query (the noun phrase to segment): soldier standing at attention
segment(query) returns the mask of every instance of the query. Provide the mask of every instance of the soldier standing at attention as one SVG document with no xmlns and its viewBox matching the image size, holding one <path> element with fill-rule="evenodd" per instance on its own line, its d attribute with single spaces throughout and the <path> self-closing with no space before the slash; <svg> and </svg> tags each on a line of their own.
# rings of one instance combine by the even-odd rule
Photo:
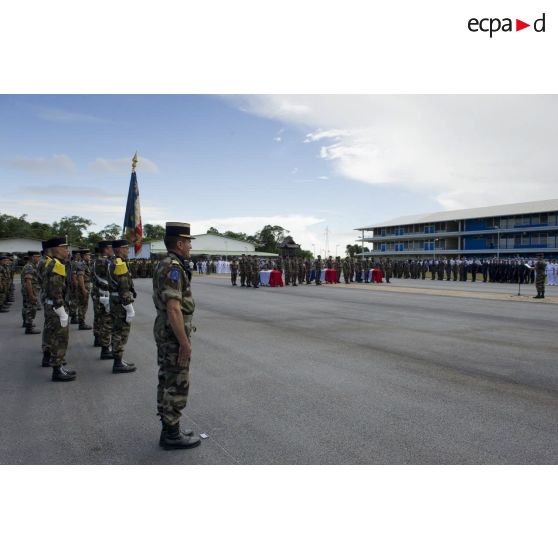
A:
<svg viewBox="0 0 558 558">
<path fill-rule="evenodd" d="M 251 268 L 251 278 L 252 286 L 255 288 L 259 288 L 259 284 L 260 280 L 259 273 L 260 269 L 259 262 L 258 258 L 255 256 L 252 257 Z"/>
<path fill-rule="evenodd" d="M 230 265 L 231 279 L 232 286 L 237 286 L 237 277 L 239 269 L 239 263 L 235 256 L 233 258 Z"/>
<path fill-rule="evenodd" d="M 40 283 L 37 268 L 40 252 L 30 251 L 28 253 L 29 260 L 23 268 L 21 275 L 23 302 L 23 306 L 25 329 L 25 334 L 39 334 L 40 330 L 35 329 L 34 318 L 35 320 L 40 293 Z"/>
<path fill-rule="evenodd" d="M 336 280 L 335 282 L 339 285 L 341 277 L 343 267 L 340 256 L 337 256 L 335 260 Z"/>
<path fill-rule="evenodd" d="M 284 260 L 284 270 L 285 282 L 285 286 L 287 286 L 291 283 L 291 278 L 290 272 L 291 266 L 290 259 L 287 255 Z"/>
<path fill-rule="evenodd" d="M 68 285 L 64 261 L 69 257 L 68 245 L 65 237 L 50 238 L 45 244 L 46 248 L 51 250 L 52 260 L 46 268 L 44 279 L 45 313 L 45 328 L 48 332 L 48 337 L 50 345 L 50 365 L 53 369 L 52 376 L 52 381 L 73 381 L 76 377 L 76 372 L 63 366 L 69 338 L 69 319 L 67 301 L 67 293 Z"/>
<path fill-rule="evenodd" d="M 240 275 L 241 287 L 246 287 L 246 257 L 243 253 L 242 255 L 239 264 L 239 271 Z"/>
<path fill-rule="evenodd" d="M 72 258 L 69 267 L 69 298 L 70 320 L 70 324 L 78 324 L 78 298 L 79 292 L 77 276 L 77 271 L 81 264 L 81 256 L 79 250 L 72 250 Z"/>
<path fill-rule="evenodd" d="M 544 254 L 541 253 L 537 255 L 538 258 L 535 264 L 535 269 L 536 275 L 535 282 L 536 286 L 537 294 L 534 298 L 540 299 L 544 299 L 545 290 L 546 268 L 546 264 L 544 261 Z"/>
<path fill-rule="evenodd" d="M 110 298 L 110 310 L 112 325 L 112 351 L 114 360 L 112 372 L 116 374 L 132 372 L 136 370 L 134 363 L 128 363 L 123 360 L 124 349 L 130 333 L 130 325 L 135 315 L 133 304 L 133 282 L 126 263 L 129 245 L 128 240 L 113 240 L 112 246 L 115 258 L 109 261 L 108 269 Z"/>
<path fill-rule="evenodd" d="M 184 262 L 191 250 L 190 224 L 170 222 L 166 224 L 166 234 L 164 241 L 168 252 L 166 257 L 158 264 L 153 277 L 153 299 L 157 313 L 154 326 L 154 335 L 158 351 L 158 364 L 157 409 L 162 425 L 162 429 L 159 443 L 165 449 L 188 449 L 199 445 L 202 441 L 190 431 L 181 431 L 180 426 L 180 419 L 188 399 L 190 375 L 189 371 L 192 349 L 190 339 L 192 328 L 192 318 L 195 307 L 191 289 L 191 272 Z"/>
<path fill-rule="evenodd" d="M 392 267 L 391 260 L 388 258 L 386 258 L 384 266 L 386 283 L 390 283 L 391 275 L 392 277 Z"/>
<path fill-rule="evenodd" d="M 108 267 L 111 259 L 114 255 L 112 244 L 112 240 L 104 240 L 99 242 L 99 254 L 93 265 L 93 280 L 99 294 L 99 310 L 98 314 L 99 334 L 99 340 L 101 348 L 100 360 L 114 359 L 114 356 L 110 349 L 112 329 L 112 318 L 110 310 L 109 274 Z"/>
<path fill-rule="evenodd" d="M 94 280 L 91 285 L 91 297 L 93 304 L 94 319 L 93 322 L 94 347 L 100 347 L 100 323 L 99 321 L 100 313 L 99 304 L 100 306 L 99 297 L 99 290 Z M 97 245 L 95 248 L 94 260 L 91 266 L 91 270 L 94 268 L 95 262 L 98 259 L 99 249 Z"/>
<path fill-rule="evenodd" d="M 349 284 L 350 274 L 350 258 L 348 255 L 343 261 L 343 268 L 342 266 L 343 272 L 343 277 L 345 284 Z"/>
<path fill-rule="evenodd" d="M 90 262 L 90 252 L 88 249 L 80 250 L 81 262 L 76 271 L 78 287 L 78 295 L 77 299 L 78 303 L 77 310 L 79 326 L 78 330 L 92 330 L 91 326 L 85 323 L 85 318 L 87 311 L 89 298 L 91 287 L 91 271 L 89 266 Z"/>
<path fill-rule="evenodd" d="M 315 279 L 315 284 L 317 285 L 321 285 L 321 280 L 322 262 L 321 257 L 319 254 L 315 262 L 315 274 L 316 272 Z"/>
</svg>

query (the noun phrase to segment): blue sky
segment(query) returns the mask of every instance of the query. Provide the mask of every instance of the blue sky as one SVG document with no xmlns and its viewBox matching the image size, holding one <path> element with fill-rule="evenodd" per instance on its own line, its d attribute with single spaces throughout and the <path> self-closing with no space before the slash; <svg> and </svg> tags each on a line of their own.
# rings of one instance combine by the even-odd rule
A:
<svg viewBox="0 0 558 558">
<path fill-rule="evenodd" d="M 0 97 L 0 192 L 3 201 L 0 211 L 50 222 L 71 214 L 92 218 L 95 230 L 113 222 L 122 224 L 132 156 L 137 149 L 140 159 L 138 171 L 143 223 L 163 223 L 167 220 L 188 220 L 197 234 L 210 227 L 252 233 L 266 224 L 284 225 L 306 249 L 325 250 L 325 227 L 329 228 L 329 248 L 331 253 L 358 237 L 354 228 L 413 213 L 554 197 L 556 140 L 551 122 L 557 123 L 555 97 L 435 96 L 208 96 L 178 95 L 151 96 L 131 95 L 8 95 Z"/>
</svg>

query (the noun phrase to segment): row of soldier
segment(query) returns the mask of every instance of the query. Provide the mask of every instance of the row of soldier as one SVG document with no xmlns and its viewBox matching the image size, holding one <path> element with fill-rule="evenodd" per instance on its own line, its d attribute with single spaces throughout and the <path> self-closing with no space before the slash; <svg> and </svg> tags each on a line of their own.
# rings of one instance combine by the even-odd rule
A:
<svg viewBox="0 0 558 558">
<path fill-rule="evenodd" d="M 43 253 L 29 251 L 21 273 L 21 281 L 23 326 L 26 334 L 40 334 L 35 322 L 37 312 L 44 309 L 44 325 L 42 332 L 43 367 L 52 367 L 52 381 L 71 381 L 76 379 L 76 372 L 67 366 L 66 355 L 69 339 L 69 324 L 78 324 L 78 330 L 93 330 L 95 347 L 101 347 L 100 360 L 113 360 L 112 373 L 134 372 L 135 364 L 123 361 L 124 350 L 130 331 L 130 324 L 135 314 L 132 302 L 136 295 L 131 274 L 127 265 L 128 241 L 122 240 L 99 242 L 93 262 L 89 249 L 73 250 L 71 259 L 65 237 L 56 237 L 42 243 Z M 5 264 L 12 263 L 12 281 L 6 288 L 12 295 L 2 307 L 6 312 L 13 297 L 13 262 L 2 254 L 0 258 L 0 277 L 5 277 Z M 93 327 L 86 323 L 90 295 L 93 303 L 94 317 Z M 0 298 L 4 292 L 4 280 L 0 284 Z"/>
</svg>

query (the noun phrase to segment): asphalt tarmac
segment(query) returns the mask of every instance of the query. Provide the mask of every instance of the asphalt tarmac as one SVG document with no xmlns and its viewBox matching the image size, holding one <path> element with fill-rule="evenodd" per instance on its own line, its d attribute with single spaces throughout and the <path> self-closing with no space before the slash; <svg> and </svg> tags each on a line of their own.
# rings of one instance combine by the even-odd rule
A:
<svg viewBox="0 0 558 558">
<path fill-rule="evenodd" d="M 150 280 L 136 280 L 136 314 L 125 358 L 137 364 L 137 373 L 112 375 L 112 361 L 101 361 L 91 334 L 71 326 L 68 362 L 79 371 L 75 383 L 51 383 L 49 369 L 41 368 L 40 336 L 24 335 L 21 325 L 21 299 L 18 291 L 11 313 L 0 314 L 0 347 L 2 354 L 0 377 L 0 464 L 558 464 L 558 309 L 556 305 L 464 297 L 429 295 L 429 285 L 408 280 L 394 283 L 405 287 L 417 283 L 416 293 L 333 286 L 246 289 L 232 286 L 225 278 L 193 276 L 193 289 L 196 305 L 190 398 L 183 424 L 208 435 L 200 447 L 185 451 L 165 451 L 158 447 L 159 423 L 155 408 L 156 350 L 152 333 L 154 314 Z M 459 289 L 448 282 L 443 289 Z M 42 312 L 36 322 L 42 328 Z"/>
</svg>

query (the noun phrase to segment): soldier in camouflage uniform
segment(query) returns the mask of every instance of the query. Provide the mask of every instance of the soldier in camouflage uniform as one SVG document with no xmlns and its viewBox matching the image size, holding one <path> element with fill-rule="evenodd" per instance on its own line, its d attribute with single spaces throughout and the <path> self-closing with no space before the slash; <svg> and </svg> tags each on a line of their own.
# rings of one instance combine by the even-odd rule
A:
<svg viewBox="0 0 558 558">
<path fill-rule="evenodd" d="M 126 263 L 129 245 L 128 240 L 112 240 L 112 246 L 115 258 L 108 260 L 108 272 L 110 299 L 110 310 L 112 325 L 112 351 L 114 359 L 112 373 L 127 373 L 136 371 L 135 363 L 130 363 L 123 360 L 124 349 L 130 333 L 130 325 L 135 315 L 133 304 L 133 293 L 135 292 L 132 278 Z"/>
<path fill-rule="evenodd" d="M 260 269 L 259 262 L 258 258 L 256 256 L 252 256 L 251 267 L 251 282 L 253 287 L 255 288 L 259 288 L 260 277 L 259 274 Z"/>
<path fill-rule="evenodd" d="M 350 276 L 350 258 L 348 255 L 343 261 L 343 277 L 345 284 L 349 284 Z"/>
<path fill-rule="evenodd" d="M 93 312 L 94 318 L 93 323 L 94 347 L 100 347 L 100 323 L 99 316 L 100 318 L 99 299 L 99 290 L 94 280 L 91 285 L 91 297 L 93 305 Z M 95 248 L 94 259 L 90 266 L 91 275 L 99 254 L 99 249 L 97 245 Z"/>
<path fill-rule="evenodd" d="M 110 312 L 110 300 L 108 267 L 114 255 L 112 247 L 112 240 L 103 240 L 98 243 L 99 253 L 93 265 L 93 280 L 99 294 L 98 318 L 99 336 L 99 340 L 101 348 L 100 360 L 113 359 L 114 355 L 110 349 L 112 330 L 112 316 Z"/>
<path fill-rule="evenodd" d="M 246 287 L 246 258 L 245 254 L 242 254 L 241 258 L 238 265 L 240 277 L 241 287 Z"/>
<path fill-rule="evenodd" d="M 40 297 L 40 282 L 37 267 L 40 256 L 39 252 L 30 251 L 28 254 L 29 259 L 23 268 L 21 274 L 21 278 L 23 301 L 23 309 L 25 328 L 25 334 L 39 334 L 40 330 L 35 329 L 34 321 Z"/>
<path fill-rule="evenodd" d="M 72 250 L 72 258 L 69 267 L 70 279 L 69 295 L 68 300 L 70 312 L 70 324 L 78 324 L 78 296 L 79 292 L 77 275 L 77 271 L 81 264 L 81 255 L 79 250 Z"/>
<path fill-rule="evenodd" d="M 188 449 L 199 445 L 201 440 L 190 431 L 181 431 L 180 424 L 181 412 L 186 406 L 189 392 L 190 374 L 192 318 L 195 307 L 191 289 L 191 272 L 185 261 L 191 249 L 190 225 L 186 223 L 166 223 L 166 235 L 164 240 L 168 253 L 156 268 L 153 279 L 153 299 L 157 313 L 154 328 L 154 335 L 158 350 L 159 380 L 157 388 L 157 410 L 162 423 L 162 429 L 159 443 L 165 449 Z"/>
<path fill-rule="evenodd" d="M 334 263 L 336 272 L 336 283 L 338 284 L 340 283 L 343 266 L 341 260 L 340 256 L 337 256 Z"/>
<path fill-rule="evenodd" d="M 71 381 L 76 379 L 76 372 L 64 367 L 64 359 L 68 345 L 69 333 L 69 320 L 67 298 L 68 284 L 66 267 L 64 263 L 69 255 L 66 237 L 50 238 L 45 244 L 46 249 L 51 251 L 52 259 L 45 268 L 43 285 L 45 301 L 45 328 L 48 332 L 48 337 L 50 345 L 50 365 L 53 369 L 52 376 L 52 381 Z"/>
<path fill-rule="evenodd" d="M 88 249 L 82 249 L 80 252 L 80 261 L 76 271 L 77 283 L 77 314 L 79 326 L 79 330 L 90 330 L 93 328 L 85 322 L 85 317 L 87 312 L 91 286 L 90 252 Z"/>
<path fill-rule="evenodd" d="M 239 268 L 239 263 L 236 257 L 233 257 L 233 258 L 230 264 L 231 282 L 232 286 L 237 286 L 237 279 Z"/>
<path fill-rule="evenodd" d="M 10 273 L 9 268 L 10 262 L 10 258 L 8 254 L 0 254 L 0 313 L 5 313 L 9 311 L 10 301 L 9 303 L 10 287 Z"/>
<path fill-rule="evenodd" d="M 535 269 L 536 275 L 535 282 L 537 294 L 534 298 L 539 299 L 544 299 L 545 290 L 546 270 L 546 264 L 544 260 L 544 254 L 538 254 L 537 256 L 538 258 L 535 264 Z"/>
<path fill-rule="evenodd" d="M 321 259 L 321 255 L 318 255 L 317 258 L 314 263 L 315 273 L 315 284 L 317 285 L 321 285 L 321 274 L 323 263 Z"/>
</svg>

